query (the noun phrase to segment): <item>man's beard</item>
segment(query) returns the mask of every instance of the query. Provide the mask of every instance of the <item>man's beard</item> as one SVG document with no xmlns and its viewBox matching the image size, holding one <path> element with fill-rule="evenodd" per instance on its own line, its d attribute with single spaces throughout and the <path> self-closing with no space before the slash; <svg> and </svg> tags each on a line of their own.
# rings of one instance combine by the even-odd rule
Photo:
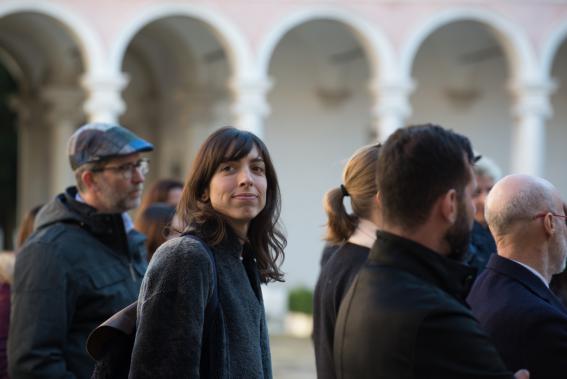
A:
<svg viewBox="0 0 567 379">
<path fill-rule="evenodd" d="M 468 218 L 464 201 L 460 199 L 456 223 L 447 231 L 444 237 L 448 244 L 450 249 L 449 258 L 457 261 L 462 262 L 467 254 L 471 239 L 471 220 Z"/>
<path fill-rule="evenodd" d="M 136 187 L 131 189 L 131 191 L 138 190 L 140 191 L 140 196 L 133 198 L 129 197 L 128 192 L 118 191 L 105 184 L 101 197 L 102 197 L 108 212 L 111 213 L 122 213 L 138 207 L 141 201 L 141 193 L 143 189 L 143 184 L 141 184 Z"/>
</svg>

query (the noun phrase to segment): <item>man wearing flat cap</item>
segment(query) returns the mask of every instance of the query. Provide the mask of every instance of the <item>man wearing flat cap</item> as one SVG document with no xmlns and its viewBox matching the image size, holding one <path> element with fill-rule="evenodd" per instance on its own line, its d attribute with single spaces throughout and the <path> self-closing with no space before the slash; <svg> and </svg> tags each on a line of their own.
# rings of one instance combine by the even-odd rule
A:
<svg viewBox="0 0 567 379">
<path fill-rule="evenodd" d="M 11 320 L 8 345 L 9 371 L 12 379 L 37 378 L 90 378 L 95 363 L 87 354 L 85 346 L 88 333 L 117 311 L 136 300 L 142 279 L 147 266 L 143 235 L 133 230 L 131 221 L 126 212 L 138 207 L 149 162 L 140 154 L 153 150 L 153 146 L 130 131 L 117 125 L 94 123 L 83 126 L 72 135 L 68 144 L 68 154 L 77 185 L 69 188 L 43 207 L 36 219 L 35 230 L 17 256 L 14 277 Z"/>
</svg>

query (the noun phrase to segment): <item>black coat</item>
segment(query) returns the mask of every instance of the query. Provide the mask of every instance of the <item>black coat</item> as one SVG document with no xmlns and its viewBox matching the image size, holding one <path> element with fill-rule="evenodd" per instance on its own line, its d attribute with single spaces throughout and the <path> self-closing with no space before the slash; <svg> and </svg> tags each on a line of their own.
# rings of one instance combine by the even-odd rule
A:
<svg viewBox="0 0 567 379">
<path fill-rule="evenodd" d="M 314 310 L 313 319 L 314 323 L 313 336 L 317 373 L 318 378 L 332 379 L 336 377 L 334 370 L 333 354 L 334 332 L 337 314 L 342 300 L 359 270 L 368 258 L 369 248 L 351 243 L 345 243 L 334 252 L 322 268 L 314 291 Z"/>
<path fill-rule="evenodd" d="M 342 302 L 335 330 L 334 352 L 337 378 L 389 378 L 393 379 L 420 378 L 426 379 L 439 378 L 455 379 L 512 378 L 487 335 L 483 332 L 464 301 L 474 277 L 474 269 L 444 257 L 412 241 L 384 232 L 378 232 L 378 237 L 365 264 Z"/>
<path fill-rule="evenodd" d="M 200 374 L 205 310 L 214 288 L 213 279 L 214 266 L 203 245 L 191 237 L 183 236 L 167 241 L 154 254 L 143 282 L 138 302 L 138 324 L 132 356 L 129 379 L 159 378 L 198 378 Z M 213 350 L 211 358 L 216 369 L 215 378 L 236 378 L 271 379 L 272 375 L 269 342 L 259 275 L 253 253 L 246 247 L 240 260 L 242 245 L 232 233 L 230 237 L 211 249 L 215 258 L 218 282 L 217 288 L 219 303 L 211 327 L 215 332 L 209 343 Z"/>
<path fill-rule="evenodd" d="M 490 260 L 486 269 L 476 281 L 467 300 L 483 328 L 489 333 L 509 368 L 515 371 L 526 367 L 530 372 L 530 379 L 561 379 L 567 377 L 567 311 L 559 301 L 538 277 L 520 264 L 495 254 Z"/>
<path fill-rule="evenodd" d="M 35 231 L 20 251 L 16 259 L 13 288 L 12 319 L 10 326 L 8 346 L 9 367 L 11 379 L 30 378 L 90 378 L 94 367 L 94 360 L 87 354 L 85 346 L 87 336 L 97 326 L 119 310 L 136 300 L 146 267 L 145 236 L 133 230 L 126 234 L 121 214 L 99 214 L 94 208 L 75 200 L 76 188 L 71 188 L 43 207 L 37 217 Z"/>
</svg>

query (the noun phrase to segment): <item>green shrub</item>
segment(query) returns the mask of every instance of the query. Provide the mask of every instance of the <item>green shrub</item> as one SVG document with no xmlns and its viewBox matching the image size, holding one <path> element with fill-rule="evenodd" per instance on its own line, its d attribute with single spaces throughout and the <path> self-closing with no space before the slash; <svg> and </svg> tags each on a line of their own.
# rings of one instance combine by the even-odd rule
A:
<svg viewBox="0 0 567 379">
<path fill-rule="evenodd" d="M 288 307 L 289 311 L 294 312 L 298 312 L 313 315 L 313 292 L 311 289 L 304 287 L 298 287 L 290 290 L 288 300 Z"/>
</svg>

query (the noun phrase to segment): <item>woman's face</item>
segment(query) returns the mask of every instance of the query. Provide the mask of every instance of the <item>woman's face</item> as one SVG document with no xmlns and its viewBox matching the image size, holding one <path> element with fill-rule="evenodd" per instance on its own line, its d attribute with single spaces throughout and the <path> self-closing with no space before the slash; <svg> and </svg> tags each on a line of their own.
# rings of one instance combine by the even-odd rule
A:
<svg viewBox="0 0 567 379">
<path fill-rule="evenodd" d="M 168 191 L 167 198 L 166 202 L 174 206 L 177 206 L 182 195 L 182 187 L 176 187 L 174 188 L 173 188 Z"/>
<path fill-rule="evenodd" d="M 473 195 L 473 198 L 476 210 L 475 216 L 475 220 L 482 225 L 485 225 L 486 223 L 484 216 L 485 201 L 488 194 L 494 185 L 495 182 L 493 178 L 485 175 L 477 175 L 476 178 L 477 182 L 477 186 L 475 191 Z"/>
<path fill-rule="evenodd" d="M 225 216 L 238 233 L 243 237 L 247 234 L 249 223 L 264 209 L 266 201 L 267 181 L 265 171 L 265 164 L 255 145 L 246 156 L 236 161 L 228 161 L 220 164 L 210 182 L 208 190 L 204 194 L 205 200 L 209 199 L 214 210 Z"/>
</svg>

